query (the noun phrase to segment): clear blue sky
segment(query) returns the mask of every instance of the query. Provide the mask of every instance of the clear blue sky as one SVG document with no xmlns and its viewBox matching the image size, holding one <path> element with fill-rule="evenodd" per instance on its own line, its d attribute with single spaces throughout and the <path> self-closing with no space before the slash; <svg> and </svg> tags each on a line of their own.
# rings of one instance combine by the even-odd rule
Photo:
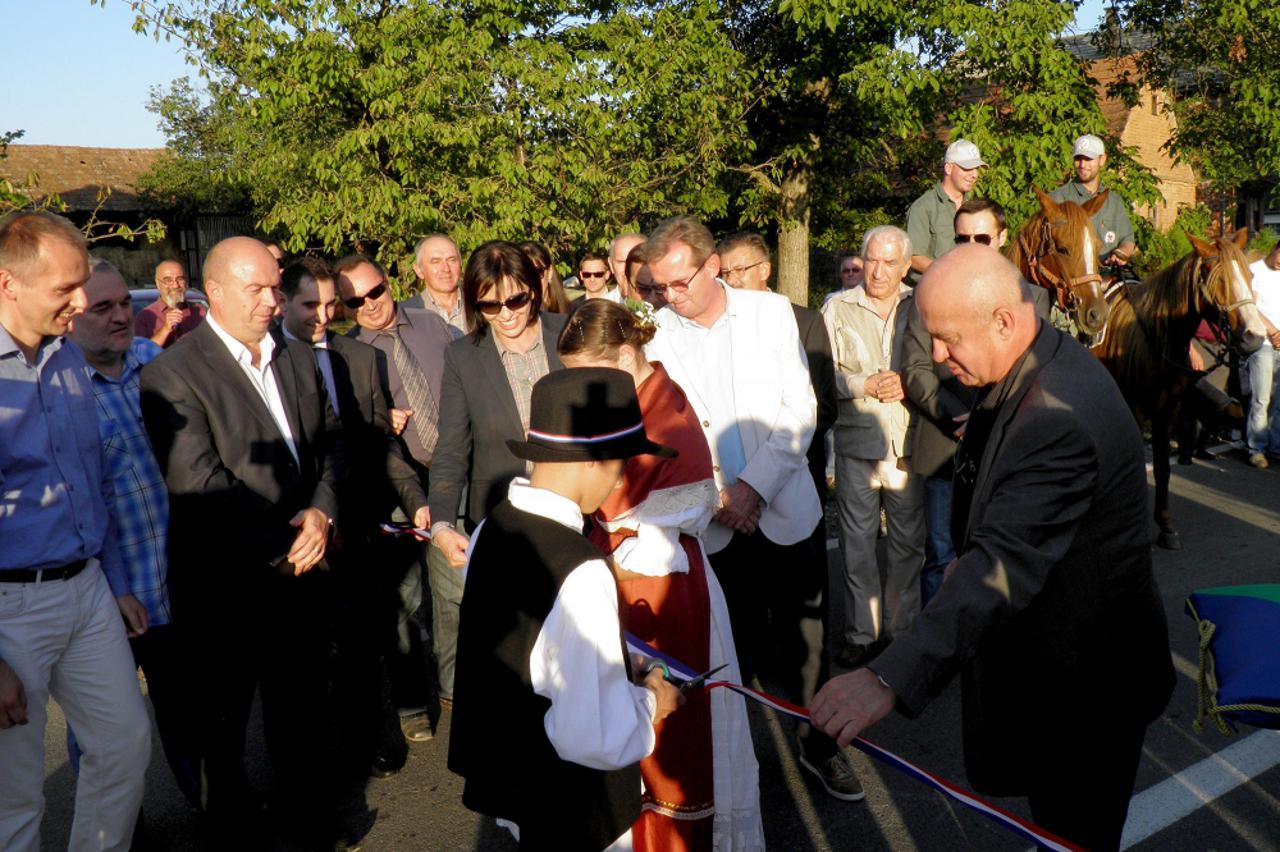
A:
<svg viewBox="0 0 1280 852">
<path fill-rule="evenodd" d="M 134 14 L 125 0 L 107 0 L 106 8 L 90 5 L 89 0 L 0 0 L 0 91 L 0 131 L 25 130 L 21 143 L 122 147 L 158 147 L 166 144 L 153 115 L 145 109 L 151 87 L 167 88 L 171 81 L 184 75 L 196 78 L 195 68 L 186 65 L 176 44 L 138 35 L 132 31 Z M 1085 0 L 1077 16 L 1076 32 L 1093 30 L 1101 16 L 1104 0 Z"/>
</svg>

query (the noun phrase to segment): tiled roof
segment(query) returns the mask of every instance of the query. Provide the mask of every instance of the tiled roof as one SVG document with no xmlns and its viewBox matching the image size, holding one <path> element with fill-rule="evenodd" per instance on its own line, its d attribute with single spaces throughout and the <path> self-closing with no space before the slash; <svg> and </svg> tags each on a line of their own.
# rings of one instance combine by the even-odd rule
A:
<svg viewBox="0 0 1280 852">
<path fill-rule="evenodd" d="M 164 149 L 108 148 L 10 144 L 7 148 L 7 157 L 0 161 L 0 175 L 21 188 L 32 173 L 38 176 L 38 184 L 33 193 L 37 199 L 56 192 L 72 211 L 93 210 L 97 205 L 98 193 L 102 187 L 109 187 L 112 193 L 101 209 L 116 212 L 133 211 L 140 208 L 136 187 L 138 178 L 149 169 Z"/>
</svg>

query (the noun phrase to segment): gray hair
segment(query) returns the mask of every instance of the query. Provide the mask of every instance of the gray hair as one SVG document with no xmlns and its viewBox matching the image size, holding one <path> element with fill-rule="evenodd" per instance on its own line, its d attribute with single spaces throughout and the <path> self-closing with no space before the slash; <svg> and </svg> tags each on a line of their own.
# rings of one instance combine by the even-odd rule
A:
<svg viewBox="0 0 1280 852">
<path fill-rule="evenodd" d="M 420 255 L 423 248 L 427 242 L 436 239 L 442 239 L 447 241 L 454 246 L 455 250 L 459 250 L 457 244 L 452 238 L 445 234 L 436 232 L 426 235 L 417 242 L 413 252 L 414 262 L 416 263 Z"/>
<path fill-rule="evenodd" d="M 859 255 L 865 260 L 868 248 L 873 241 L 880 238 L 888 238 L 902 246 L 902 259 L 909 259 L 912 255 L 912 247 L 910 237 L 906 231 L 896 226 L 887 224 L 874 227 L 865 232 L 861 245 Z"/>
<path fill-rule="evenodd" d="M 113 273 L 122 278 L 124 277 L 118 268 L 110 261 L 105 258 L 89 255 L 88 263 L 91 275 L 96 274 L 100 271 L 105 271 L 109 273 Z"/>
</svg>

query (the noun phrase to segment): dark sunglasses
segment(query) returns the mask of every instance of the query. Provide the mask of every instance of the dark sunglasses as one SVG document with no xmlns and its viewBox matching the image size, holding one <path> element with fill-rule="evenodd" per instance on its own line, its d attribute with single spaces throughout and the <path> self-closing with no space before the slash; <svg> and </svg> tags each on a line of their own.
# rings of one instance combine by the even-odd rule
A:
<svg viewBox="0 0 1280 852">
<path fill-rule="evenodd" d="M 954 240 L 957 245 L 969 242 L 976 242 L 983 245 L 990 246 L 993 241 L 993 236 L 986 234 L 964 235 L 956 234 Z"/>
<path fill-rule="evenodd" d="M 371 289 L 363 296 L 359 296 L 343 300 L 343 304 L 348 308 L 353 310 L 357 310 L 361 308 L 367 300 L 374 301 L 381 298 L 387 290 L 387 284 L 384 282 Z"/>
<path fill-rule="evenodd" d="M 477 300 L 476 307 L 483 315 L 490 316 L 499 314 L 504 307 L 513 312 L 525 307 L 532 299 L 531 291 L 525 290 L 504 300 Z"/>
<path fill-rule="evenodd" d="M 608 275 L 608 271 L 582 271 L 578 273 L 580 278 L 602 278 Z"/>
</svg>

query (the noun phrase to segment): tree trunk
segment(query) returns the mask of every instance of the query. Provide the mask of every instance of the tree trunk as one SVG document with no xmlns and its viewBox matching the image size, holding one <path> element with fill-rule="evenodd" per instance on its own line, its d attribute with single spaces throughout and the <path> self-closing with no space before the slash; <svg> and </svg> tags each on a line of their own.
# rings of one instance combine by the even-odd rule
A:
<svg viewBox="0 0 1280 852">
<path fill-rule="evenodd" d="M 778 292 L 788 297 L 793 303 L 808 307 L 809 269 L 810 192 L 812 174 L 810 166 L 806 163 L 797 163 L 785 174 L 781 184 L 781 213 L 779 225 L 777 260 L 778 269 L 777 284 Z"/>
</svg>

